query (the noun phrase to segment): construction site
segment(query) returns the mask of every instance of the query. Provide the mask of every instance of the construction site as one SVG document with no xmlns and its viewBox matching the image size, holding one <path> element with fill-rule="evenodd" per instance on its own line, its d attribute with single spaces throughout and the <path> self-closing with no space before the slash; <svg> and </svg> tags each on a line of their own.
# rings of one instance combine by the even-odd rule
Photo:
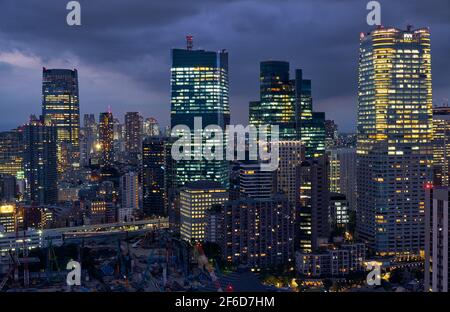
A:
<svg viewBox="0 0 450 312">
<path fill-rule="evenodd" d="M 38 248 L 30 249 L 25 244 L 20 248 L 2 253 L 0 265 L 0 291 L 5 292 L 146 292 L 179 291 L 233 291 L 233 274 L 225 274 L 220 271 L 217 259 L 207 259 L 201 244 L 191 244 L 180 239 L 167 229 L 152 229 L 143 234 L 117 233 L 109 235 L 91 235 L 65 239 L 63 244 L 56 246 L 49 241 L 46 248 Z M 67 275 L 72 269 L 66 265 L 71 261 L 77 261 L 81 266 L 81 281 L 80 285 L 69 286 L 66 281 Z"/>
</svg>

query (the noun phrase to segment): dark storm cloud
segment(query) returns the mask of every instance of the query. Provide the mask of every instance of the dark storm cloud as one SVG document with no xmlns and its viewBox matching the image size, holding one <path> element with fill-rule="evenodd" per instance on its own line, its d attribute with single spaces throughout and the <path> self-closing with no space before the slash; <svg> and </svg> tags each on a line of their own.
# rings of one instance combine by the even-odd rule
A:
<svg viewBox="0 0 450 312">
<path fill-rule="evenodd" d="M 170 48 L 184 46 L 185 34 L 193 34 L 195 47 L 216 50 L 226 48 L 230 53 L 230 98 L 233 121 L 245 123 L 249 101 L 258 98 L 258 73 L 260 60 L 275 59 L 291 61 L 291 68 L 303 68 L 305 76 L 313 79 L 314 109 L 326 111 L 328 117 L 336 119 L 343 130 L 352 130 L 355 122 L 358 48 L 358 34 L 369 29 L 366 20 L 366 1 L 356 0 L 265 0 L 232 1 L 142 0 L 81 0 L 82 12 L 82 27 L 70 27 L 65 24 L 67 0 L 2 0 L 0 7 L 0 113 L 11 118 L 1 118 L 2 129 L 24 121 L 29 113 L 40 113 L 40 66 L 62 66 L 79 68 L 82 112 L 99 112 L 109 105 L 120 115 L 126 111 L 139 111 L 146 116 L 154 115 L 167 124 L 169 115 L 169 82 Z M 381 1 L 383 24 L 405 28 L 408 23 L 418 27 L 429 26 L 432 32 L 435 101 L 439 103 L 450 96 L 448 55 L 450 51 L 450 2 L 446 0 L 408 0 L 388 1 Z"/>
</svg>

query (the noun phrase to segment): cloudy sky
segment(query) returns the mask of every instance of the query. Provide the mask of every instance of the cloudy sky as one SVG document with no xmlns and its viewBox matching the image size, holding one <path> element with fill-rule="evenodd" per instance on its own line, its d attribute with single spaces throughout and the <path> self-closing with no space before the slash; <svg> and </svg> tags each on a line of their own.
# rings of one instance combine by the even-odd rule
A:
<svg viewBox="0 0 450 312">
<path fill-rule="evenodd" d="M 80 0 L 82 9 L 81 26 L 67 26 L 66 20 L 68 0 L 0 0 L 0 130 L 10 129 L 26 121 L 29 115 L 40 113 L 42 67 L 78 68 L 79 73 L 81 113 L 105 111 L 109 107 L 122 119 L 125 111 L 140 111 L 145 117 L 154 116 L 164 125 L 169 123 L 170 97 L 170 48 L 185 47 L 185 35 L 193 34 L 195 47 L 211 50 L 228 49 L 230 65 L 230 97 L 232 122 L 246 124 L 248 115 L 248 102 L 259 98 L 258 89 L 259 61 L 272 59 L 290 61 L 292 69 L 302 68 L 306 77 L 313 80 L 314 110 L 326 112 L 327 118 L 336 120 L 342 131 L 354 131 L 356 116 L 357 69 L 359 32 L 371 30 L 366 23 L 366 0 L 204 0 Z M 405 28 L 407 24 L 430 27 L 432 34 L 433 79 L 435 104 L 440 104 L 450 97 L 450 0 L 381 0 L 382 24 Z"/>
</svg>

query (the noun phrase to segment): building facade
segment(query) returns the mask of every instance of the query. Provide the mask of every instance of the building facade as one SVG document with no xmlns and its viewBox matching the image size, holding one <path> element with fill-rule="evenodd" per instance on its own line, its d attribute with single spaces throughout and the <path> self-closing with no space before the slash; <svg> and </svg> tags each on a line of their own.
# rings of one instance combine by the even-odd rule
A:
<svg viewBox="0 0 450 312">
<path fill-rule="evenodd" d="M 79 164 L 79 140 L 80 124 L 78 74 L 77 70 L 61 69 L 49 69 L 43 68 L 42 97 L 42 113 L 45 123 L 56 126 L 57 136 L 58 162 L 58 169 L 60 172 L 69 167 L 77 167 Z"/>
<path fill-rule="evenodd" d="M 33 120 L 24 127 L 24 152 L 23 156 L 25 181 L 26 185 L 25 194 L 25 200 L 29 203 L 33 203 L 41 205 L 46 204 L 54 204 L 57 200 L 57 179 L 58 175 L 57 168 L 57 130 L 55 126 L 48 125 L 39 120 Z"/>
<path fill-rule="evenodd" d="M 229 183 L 228 172 L 228 161 L 215 159 L 206 161 L 202 156 L 201 145 L 206 145 L 207 136 L 202 130 L 202 138 L 201 143 L 194 139 L 194 125 L 203 130 L 209 125 L 216 125 L 224 129 L 229 124 L 230 116 L 228 97 L 228 53 L 224 50 L 218 53 L 204 50 L 193 50 L 191 42 L 186 49 L 172 49 L 171 83 L 171 124 L 172 130 L 177 127 L 172 136 L 178 137 L 184 132 L 191 137 L 192 147 L 190 152 L 191 158 L 177 161 L 174 166 L 174 187 L 180 187 L 189 182 L 204 180 L 217 181 L 226 187 Z M 221 139 L 224 145 L 223 156 L 225 153 L 226 135 Z"/>
<path fill-rule="evenodd" d="M 444 107 L 435 107 L 433 110 L 433 184 L 438 185 L 449 186 L 450 154 L 450 107 Z"/>
<path fill-rule="evenodd" d="M 114 144 L 113 146 L 114 139 L 113 116 L 111 112 L 100 113 L 99 122 L 99 143 L 101 155 L 101 164 L 104 166 L 111 166 L 114 162 Z"/>
<path fill-rule="evenodd" d="M 195 182 L 191 182 L 181 189 L 179 196 L 180 218 L 180 230 L 181 238 L 188 241 L 204 241 L 206 237 L 207 219 L 207 211 L 216 205 L 221 205 L 227 201 L 229 197 L 228 192 L 219 182 L 209 181 L 197 181 Z"/>
<path fill-rule="evenodd" d="M 357 169 L 358 198 L 357 205 L 357 236 L 379 255 L 418 255 L 424 246 L 424 220 L 425 198 L 424 185 L 431 180 L 432 151 L 431 147 L 432 129 L 432 91 L 430 33 L 428 29 L 404 30 L 380 27 L 370 33 L 361 34 L 359 64 Z"/>
<path fill-rule="evenodd" d="M 143 173 L 142 177 L 143 183 L 142 187 L 143 189 L 143 211 L 145 215 L 161 215 L 159 216 L 167 215 L 167 200 L 165 182 L 165 168 L 166 152 L 165 145 L 167 144 L 167 140 L 155 137 L 148 137 L 144 140 L 142 153 Z"/>
<path fill-rule="evenodd" d="M 450 191 L 450 187 L 433 187 L 431 185 L 426 189 L 425 234 L 425 270 L 424 287 L 425 291 L 440 292 L 449 292 L 449 239 L 450 235 L 449 228 L 449 213 Z"/>
<path fill-rule="evenodd" d="M 285 267 L 289 267 L 294 265 L 293 255 L 294 231 L 294 218 L 292 209 L 286 196 L 281 195 L 277 195 L 267 199 L 258 199 L 248 198 L 226 202 L 223 209 L 223 230 L 222 253 L 227 263 L 237 265 L 242 265 L 255 270 L 264 269 L 272 269 L 278 266 Z"/>
</svg>

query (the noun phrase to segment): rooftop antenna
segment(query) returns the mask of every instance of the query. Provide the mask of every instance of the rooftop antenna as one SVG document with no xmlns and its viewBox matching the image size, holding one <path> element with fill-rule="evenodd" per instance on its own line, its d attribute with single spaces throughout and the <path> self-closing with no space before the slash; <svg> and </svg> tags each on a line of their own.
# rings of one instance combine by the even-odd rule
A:
<svg viewBox="0 0 450 312">
<path fill-rule="evenodd" d="M 187 50 L 192 50 L 193 48 L 193 36 L 191 35 L 187 35 L 186 38 Z"/>
</svg>

